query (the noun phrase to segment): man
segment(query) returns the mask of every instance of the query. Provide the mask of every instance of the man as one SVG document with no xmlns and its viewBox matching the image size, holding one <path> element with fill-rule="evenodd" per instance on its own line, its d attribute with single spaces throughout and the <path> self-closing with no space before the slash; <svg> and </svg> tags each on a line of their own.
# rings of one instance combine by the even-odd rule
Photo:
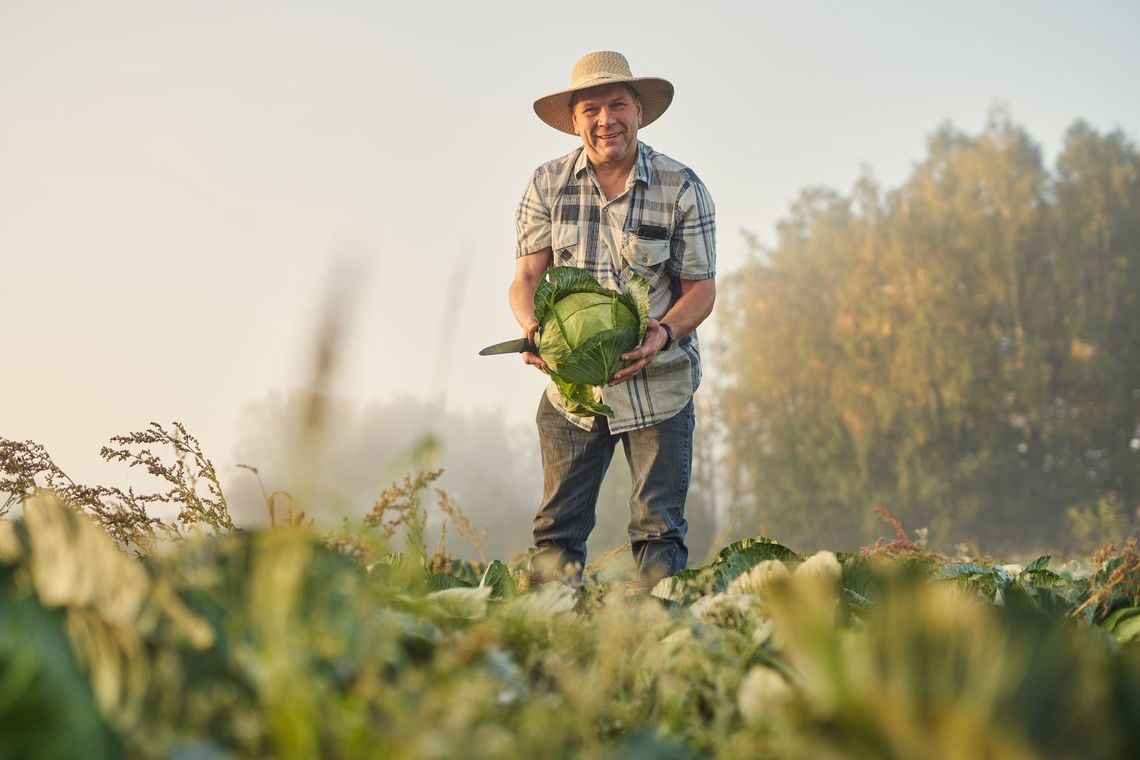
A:
<svg viewBox="0 0 1140 760">
<path fill-rule="evenodd" d="M 516 270 L 509 292 L 509 304 L 526 337 L 533 341 L 539 327 L 534 318 L 533 295 L 546 270 L 552 266 L 574 266 L 586 270 L 604 286 L 620 291 L 633 274 L 643 275 L 650 287 L 650 317 L 643 344 L 622 356 L 631 364 L 617 373 L 601 395 L 615 416 L 583 418 L 566 412 L 553 382 L 541 399 L 537 416 L 544 472 L 544 495 L 532 528 L 536 550 L 530 561 L 531 578 L 580 581 L 601 482 L 619 439 L 623 445 L 632 475 L 630 539 L 639 579 L 627 585 L 630 592 L 644 591 L 686 566 L 684 505 L 690 478 L 694 419 L 692 396 L 700 381 L 701 368 L 695 329 L 711 312 L 715 297 L 715 225 L 713 201 L 694 171 L 638 141 L 638 131 L 658 118 L 672 102 L 673 85 L 661 78 L 634 77 L 624 56 L 609 51 L 587 54 L 573 66 L 570 88 L 536 100 L 533 110 L 547 125 L 580 138 L 581 147 L 536 169 L 517 209 Z M 525 363 L 546 370 L 537 354 L 523 353 Z"/>
</svg>

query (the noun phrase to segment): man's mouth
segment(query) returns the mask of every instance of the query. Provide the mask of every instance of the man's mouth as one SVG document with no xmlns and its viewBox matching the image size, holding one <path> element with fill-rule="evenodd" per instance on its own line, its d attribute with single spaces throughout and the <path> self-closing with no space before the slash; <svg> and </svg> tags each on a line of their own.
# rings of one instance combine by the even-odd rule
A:
<svg viewBox="0 0 1140 760">
<path fill-rule="evenodd" d="M 614 139 L 621 136 L 624 133 L 620 132 L 615 133 L 603 134 L 599 135 L 599 139 L 606 140 Z"/>
</svg>

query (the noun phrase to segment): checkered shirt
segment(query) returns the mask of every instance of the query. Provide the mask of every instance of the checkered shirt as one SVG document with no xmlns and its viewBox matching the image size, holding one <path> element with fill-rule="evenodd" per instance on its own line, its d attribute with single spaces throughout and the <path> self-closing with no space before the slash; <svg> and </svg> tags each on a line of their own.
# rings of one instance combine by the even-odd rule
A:
<svg viewBox="0 0 1140 760">
<path fill-rule="evenodd" d="M 707 189 L 691 169 L 639 142 L 637 157 L 624 193 L 606 202 L 583 147 L 537 168 L 529 182 L 516 212 L 517 252 L 519 258 L 552 247 L 554 266 L 574 266 L 585 270 L 604 286 L 621 291 L 632 274 L 641 274 L 650 286 L 650 315 L 659 320 L 680 297 L 680 280 L 703 280 L 715 276 L 715 207 Z M 615 387 L 602 387 L 600 399 L 616 412 L 609 422 L 611 434 L 646 427 L 671 418 L 688 404 L 702 377 L 696 331 L 678 340 L 636 376 Z M 546 391 L 553 405 L 579 427 L 592 430 L 595 420 L 565 413 L 557 387 L 552 382 Z M 644 240 L 632 232 L 641 224 L 665 227 L 666 240 Z"/>
</svg>

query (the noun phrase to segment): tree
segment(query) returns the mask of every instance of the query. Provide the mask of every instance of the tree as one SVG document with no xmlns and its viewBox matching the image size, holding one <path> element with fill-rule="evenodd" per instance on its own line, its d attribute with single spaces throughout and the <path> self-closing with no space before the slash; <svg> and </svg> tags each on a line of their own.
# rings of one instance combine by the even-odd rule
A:
<svg viewBox="0 0 1140 760">
<path fill-rule="evenodd" d="M 1118 132 L 1103 138 L 1081 123 L 1071 129 L 1054 175 L 1045 170 L 1038 146 L 999 110 L 975 138 L 944 125 L 930 138 L 928 155 L 901 187 L 885 195 L 869 176 L 859 181 L 850 196 L 819 188 L 804 191 L 779 226 L 776 248 L 756 253 L 740 273 L 728 279 L 717 318 L 732 336 L 721 395 L 727 451 L 724 465 L 740 508 L 784 540 L 797 545 L 862 543 L 881 533 L 873 508 L 887 508 L 911 527 L 927 526 L 937 541 L 977 539 L 1004 547 L 1050 542 L 1065 527 L 1066 509 L 1097 502 L 1109 491 L 1133 509 L 1140 493 L 1131 441 L 1140 413 L 1140 320 L 1136 299 L 1140 258 L 1137 151 Z"/>
</svg>

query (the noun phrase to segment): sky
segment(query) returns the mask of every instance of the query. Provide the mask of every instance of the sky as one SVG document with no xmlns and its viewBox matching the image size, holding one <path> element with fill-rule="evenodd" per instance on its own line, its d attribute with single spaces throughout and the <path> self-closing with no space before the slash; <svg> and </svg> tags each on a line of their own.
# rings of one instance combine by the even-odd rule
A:
<svg viewBox="0 0 1140 760">
<path fill-rule="evenodd" d="M 439 400 L 450 409 L 490 412 L 528 431 L 545 378 L 513 357 L 477 357 L 478 348 L 519 334 L 505 302 L 514 256 L 514 208 L 534 167 L 575 148 L 577 141 L 540 123 L 530 107 L 535 98 L 567 87 L 573 61 L 590 50 L 616 49 L 626 54 L 635 75 L 665 77 L 677 88 L 670 111 L 639 135 L 644 142 L 694 168 L 709 187 L 718 209 L 718 280 L 724 281 L 748 259 L 747 231 L 774 245 L 774 226 L 803 187 L 823 185 L 845 192 L 868 170 L 886 189 L 900 185 L 925 154 L 927 136 L 947 121 L 967 132 L 979 132 L 992 108 L 1001 106 L 1039 142 L 1049 163 L 1077 117 L 1103 132 L 1120 128 L 1135 142 L 1140 126 L 1140 4 L 1132 2 L 674 2 L 670 0 L 554 8 L 533 2 L 425 3 L 347 2 L 69 2 L 0 0 L 0 358 L 0 437 L 41 442 L 78 480 L 114 481 L 97 452 L 110 436 L 144 428 L 151 421 L 183 421 L 228 478 L 235 477 L 236 449 L 252 406 L 305 385 L 327 293 L 336 293 L 347 320 L 333 387 L 339 396 L 362 405 L 400 399 Z"/>
</svg>

